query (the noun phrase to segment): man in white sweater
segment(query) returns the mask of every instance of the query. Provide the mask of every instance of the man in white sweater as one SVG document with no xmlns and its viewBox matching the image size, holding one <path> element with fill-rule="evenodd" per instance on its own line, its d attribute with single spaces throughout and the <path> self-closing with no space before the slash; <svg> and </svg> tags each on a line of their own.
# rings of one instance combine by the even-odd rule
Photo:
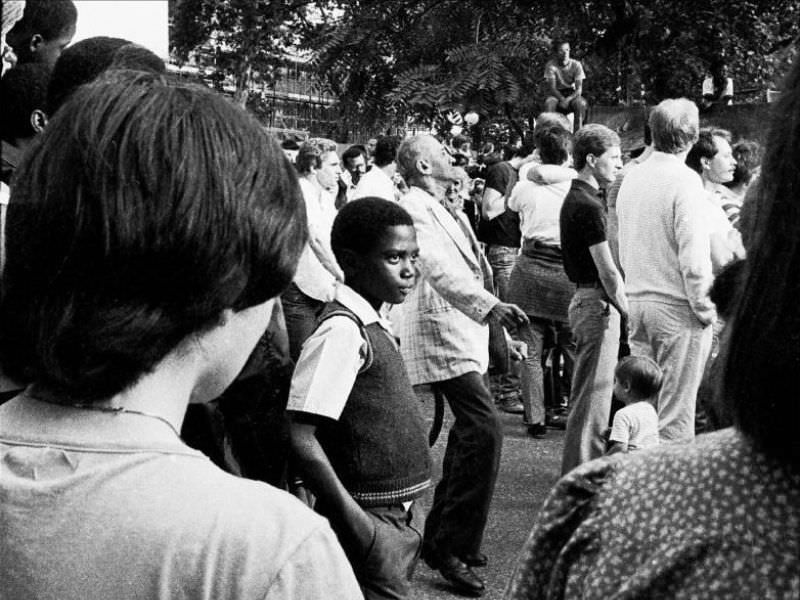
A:
<svg viewBox="0 0 800 600">
<path fill-rule="evenodd" d="M 630 305 L 630 340 L 632 353 L 653 357 L 664 372 L 664 382 L 658 401 L 660 437 L 667 442 L 687 442 L 694 438 L 695 400 L 712 339 L 712 324 L 715 318 L 715 309 L 707 294 L 712 281 L 712 271 L 709 230 L 703 207 L 705 193 L 699 176 L 684 164 L 686 155 L 698 137 L 699 119 L 697 105 L 686 99 L 663 100 L 651 113 L 649 120 L 655 150 L 649 158 L 626 176 L 620 189 L 617 204 L 619 219 L 620 260 L 626 276 L 626 289 Z"/>
</svg>

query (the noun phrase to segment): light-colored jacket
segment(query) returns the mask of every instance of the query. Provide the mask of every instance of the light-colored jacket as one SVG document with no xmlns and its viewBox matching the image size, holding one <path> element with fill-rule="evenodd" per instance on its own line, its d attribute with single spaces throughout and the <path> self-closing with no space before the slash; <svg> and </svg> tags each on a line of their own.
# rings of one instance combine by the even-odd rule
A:
<svg viewBox="0 0 800 600">
<path fill-rule="evenodd" d="M 432 196 L 420 188 L 412 187 L 400 202 L 413 218 L 420 252 L 418 264 L 422 275 L 419 283 L 404 303 L 392 308 L 391 315 L 401 339 L 401 351 L 413 385 L 447 380 L 474 371 L 483 374 L 488 367 L 488 328 L 485 318 L 499 300 L 484 288 L 483 261 L 486 272 L 491 273 L 482 252 L 476 257 L 473 249 L 477 244 L 465 216 L 461 214 L 465 228 L 461 228 L 450 213 Z"/>
</svg>

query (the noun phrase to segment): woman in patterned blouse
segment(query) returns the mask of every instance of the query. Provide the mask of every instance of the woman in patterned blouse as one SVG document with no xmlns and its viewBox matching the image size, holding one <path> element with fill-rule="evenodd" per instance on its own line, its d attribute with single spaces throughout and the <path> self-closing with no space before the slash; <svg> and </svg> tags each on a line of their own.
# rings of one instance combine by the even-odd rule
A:
<svg viewBox="0 0 800 600">
<path fill-rule="evenodd" d="M 743 213 L 743 228 L 750 227 L 748 253 L 729 335 L 719 397 L 734 417 L 735 426 L 698 437 L 692 445 L 670 445 L 634 454 L 609 456 L 584 464 L 565 476 L 550 494 L 525 545 L 505 596 L 510 599 L 603 598 L 800 598 L 800 417 L 797 385 L 800 351 L 800 172 L 800 61 L 796 61 L 773 113 L 770 135 L 758 190 Z"/>
</svg>

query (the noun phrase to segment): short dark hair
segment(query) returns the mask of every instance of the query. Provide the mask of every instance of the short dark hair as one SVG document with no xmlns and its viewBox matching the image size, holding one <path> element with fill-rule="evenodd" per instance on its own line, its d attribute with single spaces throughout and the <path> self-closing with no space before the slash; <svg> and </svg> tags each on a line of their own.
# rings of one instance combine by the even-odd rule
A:
<svg viewBox="0 0 800 600">
<path fill-rule="evenodd" d="M 41 135 L 37 136 L 20 164 L 7 215 L 7 253 L 0 310 L 0 361 L 11 377 L 38 384 L 72 401 L 97 401 L 113 396 L 136 382 L 185 339 L 217 325 L 225 309 L 237 311 L 260 304 L 280 293 L 291 280 L 307 236 L 303 203 L 295 172 L 279 147 L 254 118 L 211 90 L 179 80 L 142 72 L 112 71 L 75 92 Z"/>
<path fill-rule="evenodd" d="M 579 171 L 586 166 L 586 158 L 590 153 L 597 157 L 605 153 L 609 148 L 621 145 L 620 137 L 613 131 L 604 125 L 598 124 L 588 124 L 579 129 L 576 133 L 573 139 L 573 160 L 575 169 Z"/>
<path fill-rule="evenodd" d="M 294 139 L 288 138 L 281 142 L 281 148 L 285 150 L 291 150 L 289 151 L 299 150 L 300 146 Z"/>
<path fill-rule="evenodd" d="M 730 187 L 740 184 L 750 184 L 758 170 L 761 160 L 761 147 L 757 142 L 750 140 L 740 140 L 732 148 L 733 155 L 737 163 L 734 172 L 732 181 L 727 184 Z"/>
<path fill-rule="evenodd" d="M 334 255 L 339 263 L 344 262 L 344 251 L 349 250 L 359 255 L 365 255 L 374 249 L 389 227 L 396 226 L 413 226 L 413 220 L 407 211 L 401 207 L 398 203 L 375 197 L 368 197 L 349 202 L 340 209 L 334 220 L 331 233 L 331 245 Z"/>
<path fill-rule="evenodd" d="M 2 106 L 3 117 L 0 121 L 0 138 L 8 142 L 12 142 L 16 139 L 33 137 L 36 133 L 31 123 L 31 113 L 35 110 L 45 110 L 46 94 L 51 71 L 47 65 L 40 63 L 26 63 L 9 70 L 0 81 L 0 102 Z"/>
<path fill-rule="evenodd" d="M 348 148 L 342 155 L 342 162 L 346 168 L 349 160 L 362 156 L 366 159 L 366 152 L 364 148 L 358 145 L 353 145 Z"/>
<path fill-rule="evenodd" d="M 720 137 L 730 142 L 731 138 L 730 132 L 726 130 L 717 128 L 701 128 L 698 134 L 698 138 L 688 153 L 686 159 L 686 165 L 701 175 L 703 170 L 702 165 L 701 158 L 705 158 L 712 159 L 718 151 L 714 137 Z"/>
<path fill-rule="evenodd" d="M 632 355 L 622 358 L 618 363 L 615 369 L 615 376 L 620 382 L 629 384 L 633 395 L 639 399 L 647 399 L 655 397 L 659 392 L 663 383 L 663 373 L 659 366 L 649 357 Z"/>
<path fill-rule="evenodd" d="M 14 49 L 17 54 L 30 43 L 31 37 L 39 33 L 46 42 L 57 38 L 64 33 L 77 22 L 77 8 L 72 0 L 27 0 L 25 6 L 22 18 L 12 27 L 7 36 L 8 42 Z"/>
<path fill-rule="evenodd" d="M 55 64 L 47 94 L 47 113 L 51 117 L 71 94 L 80 86 L 92 81 L 105 71 L 112 68 L 132 69 L 155 73 L 162 73 L 166 70 L 163 61 L 150 51 L 125 39 L 100 36 L 82 40 L 65 49 Z"/>
<path fill-rule="evenodd" d="M 712 285 L 709 291 L 709 297 L 715 305 L 718 315 L 724 319 L 728 319 L 731 315 L 741 284 L 741 279 L 745 264 L 744 259 L 737 259 L 732 261 L 723 267 L 715 277 Z"/>
<path fill-rule="evenodd" d="M 382 136 L 378 138 L 373 155 L 373 162 L 378 167 L 383 167 L 390 164 L 396 160 L 397 156 L 397 152 L 401 141 L 399 137 L 395 136 Z"/>
<path fill-rule="evenodd" d="M 517 157 L 524 158 L 530 156 L 534 152 L 536 148 L 532 141 L 525 141 L 519 146 L 513 148 L 512 154 L 512 158 Z"/>
<path fill-rule="evenodd" d="M 558 125 L 539 131 L 537 139 L 537 145 L 539 149 L 540 157 L 543 164 L 550 164 L 561 165 L 567 160 L 572 149 L 572 134 Z"/>
<path fill-rule="evenodd" d="M 303 175 L 307 175 L 313 169 L 319 169 L 322 164 L 322 159 L 325 154 L 329 152 L 336 152 L 337 148 L 336 143 L 325 138 L 311 138 L 300 145 L 295 161 L 295 165 L 298 172 Z"/>
</svg>

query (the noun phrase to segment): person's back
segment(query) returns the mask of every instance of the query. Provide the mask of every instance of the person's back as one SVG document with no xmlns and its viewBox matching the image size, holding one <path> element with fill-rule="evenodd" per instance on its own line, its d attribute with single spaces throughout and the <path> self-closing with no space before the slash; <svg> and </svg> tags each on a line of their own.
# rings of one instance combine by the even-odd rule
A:
<svg viewBox="0 0 800 600">
<path fill-rule="evenodd" d="M 0 407 L 0 489 L 2 493 L 3 547 L 0 574 L 8 598 L 79 600 L 90 598 L 187 598 L 191 599 L 321 597 L 327 593 L 329 579 L 347 567 L 325 520 L 315 516 L 297 500 L 269 485 L 232 476 L 213 465 L 207 457 L 185 446 L 174 432 L 152 429 L 150 419 L 119 416 L 111 429 L 106 426 L 107 414 L 84 411 L 75 418 L 68 417 L 69 409 L 41 402 L 27 394 Z"/>
</svg>

